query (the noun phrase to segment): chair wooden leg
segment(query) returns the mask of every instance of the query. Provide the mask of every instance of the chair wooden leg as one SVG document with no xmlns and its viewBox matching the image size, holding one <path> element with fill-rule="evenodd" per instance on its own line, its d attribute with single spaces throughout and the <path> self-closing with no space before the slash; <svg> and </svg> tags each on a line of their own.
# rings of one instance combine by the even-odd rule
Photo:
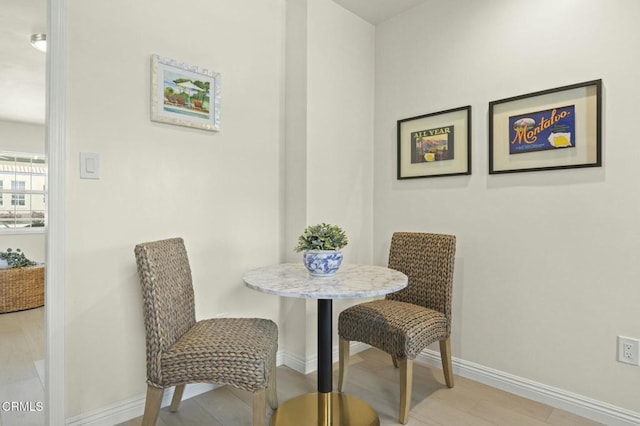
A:
<svg viewBox="0 0 640 426">
<path fill-rule="evenodd" d="M 154 387 L 148 384 L 147 390 L 144 413 L 142 422 L 142 426 L 154 426 L 156 425 L 159 413 L 164 390 L 165 389 Z"/>
<path fill-rule="evenodd" d="M 448 388 L 454 388 L 454 379 L 452 366 L 450 340 L 448 337 L 447 339 L 439 341 L 440 347 L 441 358 L 445 380 L 446 384 Z"/>
<path fill-rule="evenodd" d="M 338 391 L 343 393 L 349 368 L 350 346 L 350 341 L 339 337 L 339 368 Z"/>
<path fill-rule="evenodd" d="M 270 380 L 267 389 L 267 393 L 268 403 L 270 407 L 274 410 L 278 408 L 277 385 L 276 374 L 276 370 L 275 359 L 271 369 L 270 376 Z"/>
<path fill-rule="evenodd" d="M 413 366 L 413 360 L 404 359 L 399 361 L 400 375 L 400 398 L 399 421 L 402 424 L 406 424 L 409 419 L 409 415 L 412 390 Z"/>
<path fill-rule="evenodd" d="M 396 368 L 400 367 L 398 365 L 397 357 L 393 355 L 391 355 L 393 364 L 395 368 Z"/>
<path fill-rule="evenodd" d="M 252 412 L 253 419 L 252 426 L 265 426 L 266 414 L 266 409 L 267 389 L 259 389 L 253 393 Z"/>
<path fill-rule="evenodd" d="M 175 387 L 173 396 L 169 411 L 171 412 L 175 412 L 178 410 L 180 403 L 182 399 L 183 393 L 186 385 L 184 384 L 182 385 L 178 385 Z"/>
</svg>

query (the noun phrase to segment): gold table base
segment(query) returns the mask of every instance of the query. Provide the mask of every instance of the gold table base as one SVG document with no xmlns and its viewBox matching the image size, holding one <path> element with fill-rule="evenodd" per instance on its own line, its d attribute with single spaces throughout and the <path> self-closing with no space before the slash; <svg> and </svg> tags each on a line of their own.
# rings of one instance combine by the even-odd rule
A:
<svg viewBox="0 0 640 426">
<path fill-rule="evenodd" d="M 289 400 L 280 405 L 274 412 L 271 419 L 271 426 L 379 426 L 380 422 L 376 413 L 370 406 L 360 399 L 340 393 L 312 393 L 299 396 Z"/>
</svg>

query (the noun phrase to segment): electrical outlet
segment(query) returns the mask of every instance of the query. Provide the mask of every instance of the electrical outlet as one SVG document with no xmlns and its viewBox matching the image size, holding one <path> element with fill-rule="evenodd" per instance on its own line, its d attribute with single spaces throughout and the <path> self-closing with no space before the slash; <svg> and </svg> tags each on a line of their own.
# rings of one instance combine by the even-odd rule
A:
<svg viewBox="0 0 640 426">
<path fill-rule="evenodd" d="M 621 336 L 618 336 L 618 361 L 634 365 L 640 365 L 640 359 L 639 355 L 640 347 L 640 340 Z"/>
</svg>

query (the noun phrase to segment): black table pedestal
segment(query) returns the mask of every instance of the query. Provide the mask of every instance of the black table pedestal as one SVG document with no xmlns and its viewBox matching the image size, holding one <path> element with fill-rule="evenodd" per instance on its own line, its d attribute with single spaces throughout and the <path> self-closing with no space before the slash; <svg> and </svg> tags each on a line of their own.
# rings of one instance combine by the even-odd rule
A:
<svg viewBox="0 0 640 426">
<path fill-rule="evenodd" d="M 332 299 L 318 299 L 318 392 L 299 396 L 285 402 L 274 412 L 271 421 L 271 426 L 380 426 L 379 418 L 373 409 L 366 403 L 358 399 L 342 393 L 332 392 Z"/>
</svg>

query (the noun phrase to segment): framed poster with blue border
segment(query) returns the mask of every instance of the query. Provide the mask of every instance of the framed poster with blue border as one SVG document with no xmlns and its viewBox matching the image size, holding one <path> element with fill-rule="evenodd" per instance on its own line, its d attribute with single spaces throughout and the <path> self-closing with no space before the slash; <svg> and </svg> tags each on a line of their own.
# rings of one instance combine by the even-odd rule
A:
<svg viewBox="0 0 640 426">
<path fill-rule="evenodd" d="M 471 105 L 399 120 L 397 122 L 397 179 L 420 178 L 471 174 Z"/>
<path fill-rule="evenodd" d="M 492 174 L 601 166 L 601 105 L 602 80 L 595 80 L 586 82 L 489 102 L 489 174 Z"/>
</svg>

